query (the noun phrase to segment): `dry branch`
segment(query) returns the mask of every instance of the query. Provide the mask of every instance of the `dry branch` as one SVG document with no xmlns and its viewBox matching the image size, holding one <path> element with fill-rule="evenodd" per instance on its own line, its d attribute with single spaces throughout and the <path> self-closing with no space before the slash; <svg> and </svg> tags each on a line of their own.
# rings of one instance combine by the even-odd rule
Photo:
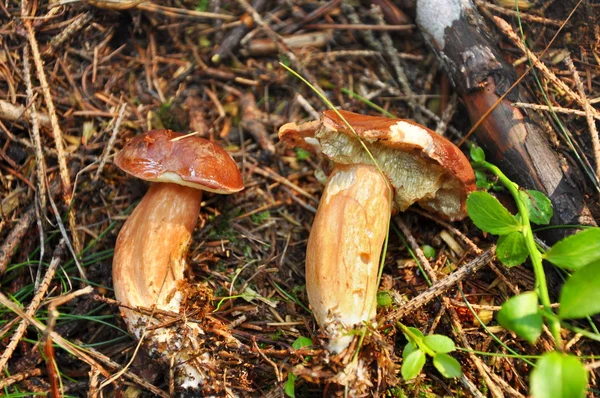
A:
<svg viewBox="0 0 600 398">
<path fill-rule="evenodd" d="M 447 2 L 439 0 L 425 0 L 417 2 L 417 23 L 466 105 L 472 123 L 481 123 L 476 131 L 478 142 L 483 146 L 490 161 L 498 165 L 508 177 L 524 188 L 540 190 L 550 196 L 554 209 L 553 225 L 573 224 L 596 225 L 586 204 L 581 189 L 582 184 L 572 169 L 563 170 L 560 158 L 549 144 L 545 133 L 533 114 L 529 115 L 510 104 L 516 101 L 523 101 L 525 95 L 515 87 L 504 99 L 500 100 L 507 92 L 516 79 L 514 67 L 504 60 L 489 34 L 481 15 L 467 2 Z M 553 242 L 575 231 L 567 229 L 553 229 L 544 232 L 545 238 Z M 579 95 L 573 92 L 573 99 L 580 101 Z"/>
</svg>

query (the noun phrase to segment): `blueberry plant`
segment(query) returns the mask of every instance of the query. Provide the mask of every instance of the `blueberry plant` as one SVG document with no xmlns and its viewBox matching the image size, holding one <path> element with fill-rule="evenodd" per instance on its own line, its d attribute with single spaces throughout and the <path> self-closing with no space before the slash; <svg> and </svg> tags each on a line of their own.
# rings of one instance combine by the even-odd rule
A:
<svg viewBox="0 0 600 398">
<path fill-rule="evenodd" d="M 482 148 L 472 147 L 471 157 L 479 178 L 478 186 L 488 188 L 495 186 L 486 177 L 490 173 L 496 178 L 498 183 L 511 194 L 519 212 L 514 216 L 493 196 L 484 190 L 471 193 L 467 200 L 467 211 L 471 219 L 478 228 L 488 233 L 498 236 L 496 253 L 498 260 L 508 267 L 513 267 L 524 263 L 529 257 L 535 276 L 535 289 L 515 296 L 506 301 L 497 315 L 498 323 L 533 345 L 541 335 L 545 323 L 548 327 L 555 342 L 554 350 L 542 354 L 530 376 L 530 393 L 534 398 L 585 397 L 587 389 L 588 372 L 580 359 L 564 351 L 561 335 L 561 328 L 573 330 L 594 340 L 600 340 L 600 335 L 572 325 L 567 320 L 587 318 L 600 312 L 600 228 L 590 228 L 562 240 L 545 252 L 536 244 L 531 224 L 548 225 L 553 214 L 551 202 L 542 192 L 523 189 L 513 182 L 496 166 L 486 161 Z M 567 276 L 559 296 L 559 307 L 557 311 L 552 307 L 542 260 L 561 268 Z"/>
</svg>

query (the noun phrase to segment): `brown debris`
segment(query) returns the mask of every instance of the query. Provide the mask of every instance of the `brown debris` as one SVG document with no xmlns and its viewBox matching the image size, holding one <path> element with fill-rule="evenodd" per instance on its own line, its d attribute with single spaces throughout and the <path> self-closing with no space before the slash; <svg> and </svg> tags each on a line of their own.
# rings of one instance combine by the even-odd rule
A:
<svg viewBox="0 0 600 398">
<path fill-rule="evenodd" d="M 323 189 L 317 169 L 326 166 L 308 138 L 314 131 L 309 122 L 328 108 L 317 95 L 278 64 L 290 65 L 337 107 L 360 114 L 416 120 L 457 143 L 469 131 L 468 115 L 434 55 L 413 26 L 411 1 L 358 2 L 350 6 L 339 0 L 322 2 L 212 1 L 112 1 L 60 2 L 7 0 L 0 9 L 0 217 L 0 367 L 11 375 L 0 375 L 0 388 L 9 393 L 48 393 L 87 396 L 168 396 L 181 394 L 174 382 L 175 364 L 155 362 L 156 353 L 127 333 L 121 310 L 157 319 L 148 334 L 167 326 L 184 333 L 189 322 L 203 330 L 192 342 L 206 382 L 195 394 L 248 397 L 284 397 L 287 380 L 295 376 L 295 396 L 483 395 L 482 379 L 490 396 L 528 396 L 528 365 L 520 359 L 501 356 L 507 352 L 475 320 L 467 302 L 507 346 L 526 354 L 539 354 L 551 342 L 546 334 L 534 348 L 499 327 L 494 317 L 506 298 L 535 287 L 532 271 L 524 267 L 508 269 L 493 258 L 494 238 L 477 230 L 469 220 L 450 223 L 424 210 L 413 209 L 403 214 L 398 234 L 391 228 L 380 290 L 392 303 L 377 309 L 376 327 L 365 328 L 339 356 L 328 352 L 308 304 L 304 275 L 307 241 Z M 156 127 L 196 134 L 224 148 L 242 172 L 245 191 L 227 197 L 206 192 L 189 247 L 181 310 L 175 313 L 149 306 L 130 306 L 115 302 L 111 269 L 117 233 L 149 186 L 117 170 L 114 156 L 134 137 Z M 523 78 L 521 90 L 532 95 L 517 105 L 510 97 L 505 103 L 544 120 L 541 130 L 554 128 L 551 107 L 566 128 L 577 155 L 559 130 L 550 149 L 565 156 L 561 167 L 580 168 L 577 158 L 588 159 L 589 170 L 598 171 L 596 125 L 600 117 L 598 6 L 590 2 L 534 2 L 520 13 L 529 49 L 521 47 L 515 10 L 488 1 L 476 0 L 490 33 L 502 26 L 505 33 L 497 37 L 498 49 L 520 74 L 526 71 L 524 51 L 533 57 L 550 104 L 546 103 L 530 75 Z M 464 378 L 445 380 L 430 364 L 410 383 L 400 378 L 405 338 L 395 322 L 399 320 L 426 333 L 447 334 L 464 352 L 451 353 L 463 366 Z M 587 339 L 564 329 L 565 349 L 582 358 L 598 354 L 598 348 Z M 598 192 L 586 172 L 583 190 L 595 219 L 599 219 Z M 305 128 L 293 136 L 276 137 L 277 129 L 290 121 Z M 590 389 L 596 390 L 599 371 L 592 362 Z M 435 258 L 424 258 L 422 245 L 435 247 Z M 415 254 L 433 284 L 429 286 L 411 253 Z M 539 56 L 564 22 L 568 21 L 543 56 Z"/>
</svg>

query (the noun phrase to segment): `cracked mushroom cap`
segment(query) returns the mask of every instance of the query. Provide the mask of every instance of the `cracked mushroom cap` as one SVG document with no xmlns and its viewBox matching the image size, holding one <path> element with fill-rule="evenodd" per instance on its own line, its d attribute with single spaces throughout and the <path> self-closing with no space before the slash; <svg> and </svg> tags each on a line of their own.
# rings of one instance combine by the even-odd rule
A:
<svg viewBox="0 0 600 398">
<path fill-rule="evenodd" d="M 129 141 L 115 158 L 115 164 L 125 172 L 135 177 L 149 181 L 174 183 L 221 194 L 226 194 L 240 191 L 244 188 L 241 175 L 236 164 L 227 152 L 219 146 L 212 142 L 197 136 L 190 136 L 183 138 L 184 134 L 168 130 L 153 130 L 135 137 Z"/>
<path fill-rule="evenodd" d="M 465 203 L 467 195 L 476 188 L 474 173 L 468 159 L 453 143 L 423 126 L 407 120 L 362 115 L 345 111 L 338 111 L 356 131 L 357 137 L 335 111 L 330 110 L 323 112 L 320 120 L 301 124 L 287 123 L 279 129 L 279 138 L 289 146 L 298 147 L 322 154 L 328 159 L 338 164 L 372 164 L 371 159 L 360 143 L 358 136 L 363 141 L 394 188 L 395 192 L 394 203 L 398 210 L 403 211 L 416 202 L 426 209 L 431 210 L 450 220 L 459 220 L 466 216 Z"/>
</svg>

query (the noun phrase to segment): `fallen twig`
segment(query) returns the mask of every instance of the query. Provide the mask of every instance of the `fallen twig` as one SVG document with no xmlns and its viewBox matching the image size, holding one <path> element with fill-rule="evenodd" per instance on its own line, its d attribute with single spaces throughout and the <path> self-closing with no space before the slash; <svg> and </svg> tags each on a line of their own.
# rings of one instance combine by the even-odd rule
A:
<svg viewBox="0 0 600 398">
<path fill-rule="evenodd" d="M 13 228 L 0 247 L 0 275 L 4 274 L 9 261 L 13 255 L 15 250 L 20 243 L 22 238 L 32 224 L 35 213 L 35 208 L 32 206 L 23 214 L 17 224 Z"/>
<path fill-rule="evenodd" d="M 385 323 L 393 323 L 401 319 L 408 314 L 425 305 L 435 298 L 439 296 L 462 280 L 476 272 L 493 259 L 495 252 L 495 247 L 492 247 L 477 257 L 461 267 L 456 271 L 443 279 L 434 284 L 427 290 L 403 305 L 399 308 L 389 313 L 385 318 Z"/>
</svg>

